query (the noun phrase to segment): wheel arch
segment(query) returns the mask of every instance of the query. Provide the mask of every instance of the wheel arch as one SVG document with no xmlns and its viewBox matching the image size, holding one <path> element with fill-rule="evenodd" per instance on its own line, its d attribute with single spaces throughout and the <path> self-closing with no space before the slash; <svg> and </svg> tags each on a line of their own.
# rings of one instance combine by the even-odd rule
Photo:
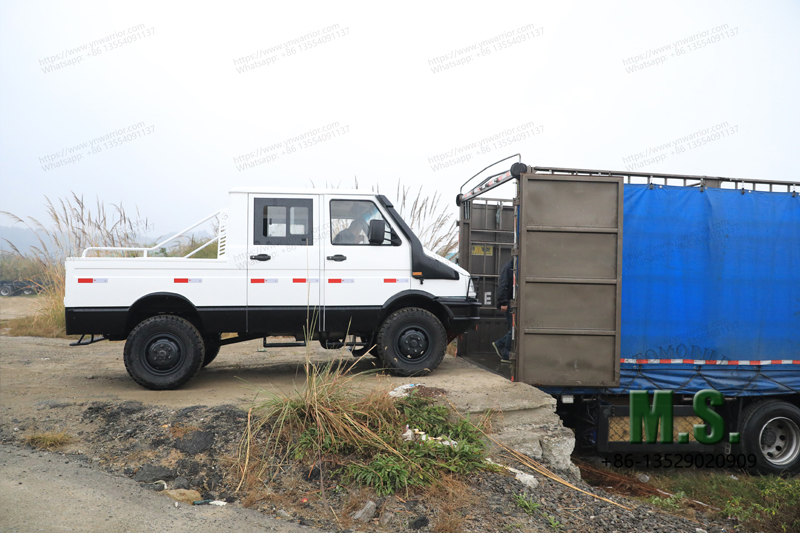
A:
<svg viewBox="0 0 800 533">
<path fill-rule="evenodd" d="M 450 312 L 444 305 L 437 301 L 435 296 L 425 291 L 413 290 L 408 290 L 397 294 L 388 300 L 384 305 L 381 319 L 381 323 L 394 312 L 400 309 L 412 307 L 417 307 L 428 311 L 435 315 L 449 333 L 449 327 L 452 316 Z"/>
<path fill-rule="evenodd" d="M 151 317 L 166 314 L 179 316 L 187 320 L 202 334 L 204 330 L 200 315 L 195 305 L 185 297 L 179 294 L 167 292 L 150 293 L 138 299 L 129 309 L 125 330 L 126 338 L 137 324 Z"/>
</svg>

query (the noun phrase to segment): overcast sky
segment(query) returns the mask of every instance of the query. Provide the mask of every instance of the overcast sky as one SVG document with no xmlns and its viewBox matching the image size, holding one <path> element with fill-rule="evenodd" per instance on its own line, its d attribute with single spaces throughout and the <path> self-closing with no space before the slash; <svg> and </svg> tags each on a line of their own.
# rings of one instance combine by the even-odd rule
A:
<svg viewBox="0 0 800 533">
<path fill-rule="evenodd" d="M 441 192 L 450 206 L 464 180 L 494 160 L 519 152 L 528 165 L 644 171 L 795 180 L 800 133 L 800 2 L 567 2 L 471 3 L 125 2 L 31 2 L 0 4 L 0 209 L 43 218 L 44 194 L 53 199 L 73 192 L 138 209 L 159 232 L 175 231 L 225 205 L 228 188 L 251 185 L 279 187 L 358 183 L 391 191 L 398 180 Z"/>
</svg>

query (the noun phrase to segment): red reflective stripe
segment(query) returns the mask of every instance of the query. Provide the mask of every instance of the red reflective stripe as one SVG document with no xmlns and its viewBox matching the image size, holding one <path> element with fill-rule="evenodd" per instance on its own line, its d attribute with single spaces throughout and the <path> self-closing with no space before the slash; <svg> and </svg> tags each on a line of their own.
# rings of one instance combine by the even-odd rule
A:
<svg viewBox="0 0 800 533">
<path fill-rule="evenodd" d="M 342 283 L 342 279 L 329 279 L 328 282 L 331 283 Z"/>
<path fill-rule="evenodd" d="M 174 283 L 188 283 L 190 279 L 186 278 L 174 278 Z"/>
<path fill-rule="evenodd" d="M 263 279 L 257 279 L 253 278 L 255 279 L 251 279 L 251 283 L 265 283 L 265 280 Z"/>
<path fill-rule="evenodd" d="M 78 283 L 93 283 L 93 278 L 78 278 Z"/>
<path fill-rule="evenodd" d="M 730 366 L 752 366 L 775 365 L 800 365 L 800 360 L 704 360 L 682 359 L 634 359 L 620 358 L 621 363 L 630 364 L 680 364 L 703 365 Z"/>
<path fill-rule="evenodd" d="M 293 283 L 306 283 L 306 279 L 304 278 L 293 278 Z"/>
<path fill-rule="evenodd" d="M 390 279 L 386 278 L 388 279 L 384 279 L 384 283 L 397 283 L 397 279 Z"/>
</svg>

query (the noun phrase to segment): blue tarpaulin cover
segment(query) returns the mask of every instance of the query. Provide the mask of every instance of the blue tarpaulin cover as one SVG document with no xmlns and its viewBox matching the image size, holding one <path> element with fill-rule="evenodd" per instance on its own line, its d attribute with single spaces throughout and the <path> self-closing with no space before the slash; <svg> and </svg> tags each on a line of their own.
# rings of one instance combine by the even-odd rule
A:
<svg viewBox="0 0 800 533">
<path fill-rule="evenodd" d="M 624 185 L 623 254 L 621 328 L 621 387 L 608 389 L 543 388 L 550 393 L 590 393 L 625 394 L 631 390 L 668 390 L 688 394 L 712 387 L 727 396 L 800 393 L 800 195 L 711 188 L 656 186 Z"/>
</svg>

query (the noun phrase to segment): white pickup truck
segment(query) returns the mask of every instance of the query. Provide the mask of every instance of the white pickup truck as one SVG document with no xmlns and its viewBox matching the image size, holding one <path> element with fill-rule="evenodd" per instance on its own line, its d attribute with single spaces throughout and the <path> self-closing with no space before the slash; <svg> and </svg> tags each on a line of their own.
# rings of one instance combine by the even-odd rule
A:
<svg viewBox="0 0 800 533">
<path fill-rule="evenodd" d="M 448 342 L 478 321 L 479 307 L 468 272 L 426 249 L 385 196 L 357 191 L 329 190 L 269 190 L 235 189 L 229 193 L 229 205 L 153 248 L 87 248 L 79 258 L 70 258 L 66 264 L 66 333 L 92 336 L 78 346 L 95 342 L 95 334 L 110 340 L 125 340 L 124 359 L 127 371 L 136 382 L 150 389 L 179 388 L 215 358 L 221 346 L 263 337 L 266 347 L 293 343 L 267 343 L 267 337 L 294 337 L 299 345 L 313 338 L 329 349 L 352 343 L 354 354 L 370 353 L 382 359 L 386 367 L 404 376 L 430 372 L 440 364 Z M 220 223 L 215 241 L 218 248 L 217 258 L 154 257 L 153 252 L 215 217 Z M 221 339 L 222 333 L 234 333 L 233 337 Z"/>
</svg>

